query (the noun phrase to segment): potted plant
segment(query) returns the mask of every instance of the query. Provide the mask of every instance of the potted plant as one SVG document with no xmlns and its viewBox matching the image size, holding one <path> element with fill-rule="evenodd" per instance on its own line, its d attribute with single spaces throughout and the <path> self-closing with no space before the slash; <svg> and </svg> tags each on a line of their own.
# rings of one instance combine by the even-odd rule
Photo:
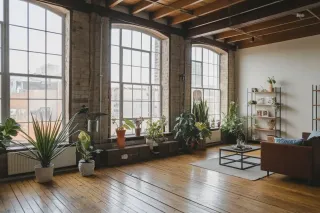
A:
<svg viewBox="0 0 320 213">
<path fill-rule="evenodd" d="M 211 138 L 211 132 L 206 123 L 198 122 L 196 122 L 195 125 L 199 132 L 198 141 L 200 142 L 198 142 L 200 146 L 201 149 L 205 149 L 206 147 L 206 140 L 207 138 Z"/>
<path fill-rule="evenodd" d="M 180 115 L 180 116 L 176 118 L 176 123 L 173 131 L 175 134 L 174 138 L 182 143 L 183 148 L 189 153 L 193 152 L 193 150 L 197 149 L 197 146 L 200 140 L 205 140 L 206 137 L 209 137 L 210 134 L 208 134 L 210 131 L 207 126 L 207 124 L 202 123 L 194 121 L 196 120 L 195 116 L 191 113 L 185 112 Z"/>
<path fill-rule="evenodd" d="M 134 122 L 135 122 L 135 134 L 138 138 L 141 134 L 141 127 L 142 123 L 144 120 L 144 118 L 142 117 L 138 117 L 140 118 L 136 118 Z"/>
<path fill-rule="evenodd" d="M 243 125 L 244 119 L 239 116 L 238 113 L 238 105 L 234 102 L 230 102 L 229 107 L 228 113 L 226 116 L 224 113 L 224 117 L 222 121 L 221 127 L 222 137 L 222 141 L 226 143 L 233 144 L 235 144 L 238 138 L 244 139 L 244 132 Z"/>
<path fill-rule="evenodd" d="M 167 117 L 163 116 L 162 117 L 160 120 L 153 122 L 150 120 L 147 121 L 146 138 L 146 144 L 148 144 L 151 150 L 153 147 L 158 145 L 158 144 L 163 142 L 167 140 L 168 139 L 164 137 L 164 128 L 167 123 L 166 118 Z"/>
<path fill-rule="evenodd" d="M 134 129 L 135 127 L 132 121 L 127 119 L 124 119 L 124 125 L 123 123 L 120 127 L 119 125 L 116 121 L 116 119 L 112 119 L 112 123 L 116 125 L 117 126 L 116 130 L 117 138 L 117 144 L 120 149 L 123 149 L 125 146 L 125 136 L 126 130 Z"/>
<path fill-rule="evenodd" d="M 274 79 L 274 75 L 273 77 L 268 77 L 267 83 L 268 81 L 269 85 L 269 92 L 273 92 L 274 90 L 274 85 L 276 82 L 275 77 Z"/>
<path fill-rule="evenodd" d="M 196 123 L 197 122 L 199 122 L 206 123 L 209 128 L 209 114 L 208 116 L 209 109 L 207 105 L 207 103 L 208 102 L 200 100 L 202 101 L 194 102 L 193 105 L 192 112 L 195 116 Z"/>
<path fill-rule="evenodd" d="M 0 124 L 0 178 L 1 178 L 7 175 L 7 171 L 3 170 L 2 169 L 1 165 L 7 165 L 7 156 L 6 151 L 7 153 L 6 147 L 10 145 L 10 141 L 12 140 L 12 137 L 17 136 L 20 127 L 13 118 L 9 118 L 3 123 L 5 124 Z"/>
<path fill-rule="evenodd" d="M 96 151 L 91 144 L 91 139 L 89 135 L 86 132 L 82 131 L 81 131 L 78 136 L 78 141 L 76 144 L 77 151 L 79 152 L 82 158 L 79 162 L 78 167 L 80 172 L 82 176 L 90 176 L 94 173 L 95 163 L 95 162 L 92 158 L 92 153 L 99 153 L 103 150 L 97 149 Z"/>
<path fill-rule="evenodd" d="M 32 123 L 34 131 L 34 138 L 21 129 L 19 130 L 23 136 L 29 143 L 24 143 L 13 141 L 15 143 L 25 148 L 29 153 L 21 152 L 17 153 L 24 157 L 38 161 L 40 164 L 35 166 L 35 173 L 36 179 L 39 183 L 43 183 L 51 181 L 53 176 L 54 166 L 51 162 L 66 150 L 66 148 L 72 145 L 72 143 L 66 143 L 72 135 L 76 133 L 77 123 L 76 125 L 72 125 L 78 113 L 76 113 L 64 127 L 62 124 L 61 114 L 56 121 L 52 121 L 51 117 L 47 120 L 44 119 L 42 115 L 40 119 L 31 114 L 32 119 Z"/>
</svg>

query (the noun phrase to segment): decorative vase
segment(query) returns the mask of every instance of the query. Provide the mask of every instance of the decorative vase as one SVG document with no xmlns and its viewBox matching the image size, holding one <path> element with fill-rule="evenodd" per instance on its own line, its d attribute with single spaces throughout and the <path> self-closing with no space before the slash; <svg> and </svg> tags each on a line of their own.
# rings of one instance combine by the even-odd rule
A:
<svg viewBox="0 0 320 213">
<path fill-rule="evenodd" d="M 276 123 L 274 119 L 271 119 L 267 122 L 269 130 L 273 130 L 275 127 Z"/>
<path fill-rule="evenodd" d="M 119 149 L 123 149 L 125 146 L 125 136 L 126 130 L 116 130 L 117 136 L 117 144 Z"/>
<path fill-rule="evenodd" d="M 95 166 L 95 162 L 96 161 L 92 160 L 89 162 L 85 162 L 84 160 L 80 160 L 78 165 L 79 171 L 81 174 L 81 175 L 85 177 L 85 176 L 89 176 L 93 175 Z"/>
<path fill-rule="evenodd" d="M 269 84 L 269 92 L 273 92 L 274 90 L 273 84 Z"/>
<path fill-rule="evenodd" d="M 40 164 L 33 167 L 35 168 L 35 172 L 36 180 L 38 183 L 43 183 L 50 182 L 52 179 L 53 178 L 54 164 L 50 164 L 50 166 L 46 168 L 43 168 Z"/>
<path fill-rule="evenodd" d="M 141 134 L 141 128 L 135 128 L 135 134 L 138 138 Z"/>
</svg>

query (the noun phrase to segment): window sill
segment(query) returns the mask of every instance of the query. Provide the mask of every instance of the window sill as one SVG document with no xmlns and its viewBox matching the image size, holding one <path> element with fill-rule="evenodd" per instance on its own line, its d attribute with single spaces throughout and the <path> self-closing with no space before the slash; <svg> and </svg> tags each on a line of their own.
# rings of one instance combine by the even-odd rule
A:
<svg viewBox="0 0 320 213">
<path fill-rule="evenodd" d="M 23 151 L 27 151 L 29 150 L 25 147 L 21 146 L 9 146 L 11 147 L 7 147 L 6 152 L 18 152 Z M 26 147 L 31 148 L 34 147 L 30 145 Z M 75 144 L 70 145 L 73 146 L 75 146 Z M 59 146 L 64 145 L 66 144 L 62 144 Z"/>
<path fill-rule="evenodd" d="M 140 136 L 131 135 L 125 136 L 126 140 L 127 141 L 142 140 L 144 139 L 146 135 L 144 134 L 143 134 Z M 116 142 L 117 137 L 110 137 L 112 138 L 108 138 L 108 142 Z M 172 134 L 171 132 L 167 132 L 163 134 L 166 136 L 171 136 Z"/>
</svg>

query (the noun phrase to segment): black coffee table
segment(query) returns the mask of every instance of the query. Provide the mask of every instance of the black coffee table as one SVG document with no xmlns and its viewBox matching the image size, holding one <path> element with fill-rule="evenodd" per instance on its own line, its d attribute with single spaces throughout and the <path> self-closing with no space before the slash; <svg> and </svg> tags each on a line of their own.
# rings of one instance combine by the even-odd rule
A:
<svg viewBox="0 0 320 213">
<path fill-rule="evenodd" d="M 237 169 L 244 170 L 260 165 L 260 163 L 256 163 L 248 161 L 246 161 L 250 158 L 260 159 L 259 157 L 255 157 L 246 155 L 244 154 L 249 153 L 255 151 L 262 149 L 261 148 L 257 146 L 251 146 L 250 145 L 251 149 L 246 149 L 242 150 L 233 148 L 233 146 L 227 146 L 225 147 L 221 147 L 219 150 L 219 163 L 220 165 L 229 167 Z M 236 162 L 240 162 L 241 164 L 241 166 L 240 167 L 229 165 L 230 164 L 231 164 Z M 222 151 L 231 152 L 235 154 L 231 154 L 223 156 L 222 155 Z M 240 159 L 232 159 L 233 156 L 240 156 Z M 223 163 L 220 161 L 223 159 L 228 160 L 227 162 Z M 244 167 L 244 163 L 250 165 Z"/>
</svg>

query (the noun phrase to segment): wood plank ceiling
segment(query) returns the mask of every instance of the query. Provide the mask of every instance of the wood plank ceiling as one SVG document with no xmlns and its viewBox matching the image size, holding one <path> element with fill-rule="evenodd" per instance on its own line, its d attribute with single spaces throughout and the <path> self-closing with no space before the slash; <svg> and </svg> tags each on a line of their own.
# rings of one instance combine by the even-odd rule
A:
<svg viewBox="0 0 320 213">
<path fill-rule="evenodd" d="M 277 42 L 320 34 L 320 0 L 109 0 L 109 8 L 120 6 L 128 7 L 132 15 L 137 15 L 140 13 L 149 13 L 150 20 L 156 21 L 160 19 L 166 19 L 168 23 L 174 27 L 178 26 L 185 29 L 189 38 L 200 40 L 204 40 L 213 39 L 213 43 L 221 42 L 221 44 L 225 44 L 239 48 L 245 48 Z"/>
</svg>

